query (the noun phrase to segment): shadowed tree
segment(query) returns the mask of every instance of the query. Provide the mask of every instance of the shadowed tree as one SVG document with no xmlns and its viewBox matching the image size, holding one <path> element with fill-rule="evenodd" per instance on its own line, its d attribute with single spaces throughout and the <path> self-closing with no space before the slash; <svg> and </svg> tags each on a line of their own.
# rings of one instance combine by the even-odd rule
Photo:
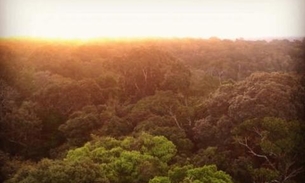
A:
<svg viewBox="0 0 305 183">
<path fill-rule="evenodd" d="M 303 155 L 304 143 L 303 145 L 304 139 L 302 135 L 302 129 L 304 129 L 298 121 L 288 121 L 278 118 L 269 118 L 248 120 L 242 123 L 237 127 L 234 130 L 233 134 L 236 135 L 235 140 L 238 144 L 244 147 L 247 152 L 246 156 L 251 156 L 257 167 L 251 168 L 253 182 L 277 182 L 284 183 L 294 179 L 299 174 L 304 171 L 301 166 L 305 162 L 300 160 Z"/>
<path fill-rule="evenodd" d="M 304 119 L 304 102 L 305 90 L 298 75 L 279 73 L 257 73 L 252 75 L 245 80 L 232 85 L 232 84 L 225 85 L 218 89 L 209 100 L 207 100 L 201 111 L 203 112 L 198 115 L 199 120 L 197 120 L 194 130 L 196 138 L 202 142 L 203 142 L 204 147 L 218 145 L 228 143 L 232 140 L 230 132 L 234 126 L 248 119 L 257 118 L 262 118 L 266 116 L 278 117 L 287 120 Z"/>
</svg>

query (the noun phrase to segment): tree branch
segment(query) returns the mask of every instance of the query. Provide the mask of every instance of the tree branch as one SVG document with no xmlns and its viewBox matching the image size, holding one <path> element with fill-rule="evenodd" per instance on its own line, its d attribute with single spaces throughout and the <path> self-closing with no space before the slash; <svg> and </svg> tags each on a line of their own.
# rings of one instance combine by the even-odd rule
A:
<svg viewBox="0 0 305 183">
<path fill-rule="evenodd" d="M 291 167 L 291 166 L 296 162 L 293 161 L 289 162 L 285 168 L 285 173 L 283 181 L 284 182 L 287 180 L 292 178 L 303 172 L 303 168 L 301 167 L 300 167 L 296 169 L 290 171 L 292 172 L 289 172 L 289 170 Z"/>
<path fill-rule="evenodd" d="M 173 114 L 172 110 L 172 106 L 170 106 L 169 110 L 170 108 L 169 113 L 170 115 L 174 120 L 176 124 L 179 129 L 183 129 L 182 128 L 179 123 L 175 114 Z"/>
<path fill-rule="evenodd" d="M 245 136 L 244 141 L 243 143 L 240 139 L 238 142 L 240 144 L 244 146 L 250 151 L 247 152 L 249 152 L 253 155 L 260 158 L 264 158 L 268 163 L 274 170 L 277 170 L 273 163 L 272 163 L 266 155 L 259 154 L 254 151 L 248 144 L 248 140 Z"/>
<path fill-rule="evenodd" d="M 258 128 L 254 127 L 253 128 L 253 132 L 255 132 L 259 137 L 263 138 L 263 136 L 261 132 L 260 132 Z"/>
</svg>

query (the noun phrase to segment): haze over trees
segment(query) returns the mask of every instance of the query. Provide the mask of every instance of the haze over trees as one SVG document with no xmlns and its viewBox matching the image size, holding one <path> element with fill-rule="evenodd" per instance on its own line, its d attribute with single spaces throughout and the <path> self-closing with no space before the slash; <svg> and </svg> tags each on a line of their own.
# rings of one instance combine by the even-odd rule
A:
<svg viewBox="0 0 305 183">
<path fill-rule="evenodd" d="M 269 41 L 223 40 L 212 38 L 210 39 L 155 39 L 121 40 L 99 40 L 87 42 L 14 39 L 2 39 L 0 43 L 0 166 L 1 170 L 0 182 L 47 183 L 89 182 L 104 183 L 232 183 L 263 183 L 267 182 L 298 183 L 305 179 L 305 134 L 305 79 L 305 40 L 275 40 Z"/>
</svg>

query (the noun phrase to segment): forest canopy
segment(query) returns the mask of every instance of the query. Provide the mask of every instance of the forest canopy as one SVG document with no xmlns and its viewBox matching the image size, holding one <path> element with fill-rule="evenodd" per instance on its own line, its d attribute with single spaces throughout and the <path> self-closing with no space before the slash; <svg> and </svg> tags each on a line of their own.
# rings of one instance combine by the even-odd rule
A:
<svg viewBox="0 0 305 183">
<path fill-rule="evenodd" d="M 12 183 L 19 182 L 57 182 L 142 183 L 220 183 L 261 183 L 266 182 L 297 183 L 305 179 L 304 143 L 305 113 L 305 40 L 285 40 L 259 41 L 207 39 L 185 39 L 98 40 L 85 42 L 77 41 L 61 41 L 18 39 L 1 39 L 0 44 L 0 166 L 1 170 L 0 182 Z"/>
</svg>

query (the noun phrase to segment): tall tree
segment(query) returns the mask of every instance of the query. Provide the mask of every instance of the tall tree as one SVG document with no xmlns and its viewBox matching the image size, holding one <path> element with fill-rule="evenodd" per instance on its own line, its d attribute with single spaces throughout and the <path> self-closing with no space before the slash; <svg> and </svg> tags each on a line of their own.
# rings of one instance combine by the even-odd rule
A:
<svg viewBox="0 0 305 183">
<path fill-rule="evenodd" d="M 294 179 L 299 174 L 304 171 L 301 165 L 305 163 L 299 159 L 304 155 L 303 151 L 304 147 L 304 139 L 302 135 L 302 130 L 305 126 L 297 121 L 288 121 L 278 118 L 267 118 L 248 120 L 242 123 L 237 127 L 235 129 L 234 134 L 236 135 L 235 140 L 238 144 L 245 148 L 247 153 L 246 156 L 251 156 L 255 162 L 256 166 L 251 169 L 253 182 L 277 182 L 284 183 Z"/>
</svg>

